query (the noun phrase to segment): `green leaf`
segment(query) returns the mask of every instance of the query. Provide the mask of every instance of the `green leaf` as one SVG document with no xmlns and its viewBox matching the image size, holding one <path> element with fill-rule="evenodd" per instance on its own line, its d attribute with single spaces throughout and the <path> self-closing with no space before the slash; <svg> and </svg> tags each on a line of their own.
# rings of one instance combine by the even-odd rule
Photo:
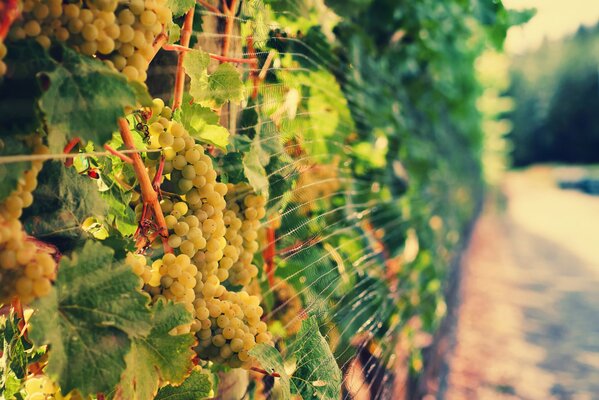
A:
<svg viewBox="0 0 599 400">
<path fill-rule="evenodd" d="M 213 145 L 226 152 L 230 134 L 227 129 L 217 124 L 218 122 L 218 117 L 209 107 L 205 107 L 195 103 L 191 104 L 187 101 L 184 101 L 181 107 L 175 111 L 174 118 L 182 124 L 187 130 L 191 136 L 202 142 Z"/>
<path fill-rule="evenodd" d="M 533 8 L 528 8 L 521 10 L 507 10 L 508 14 L 508 19 L 510 27 L 519 26 L 525 24 L 531 20 L 537 13 L 537 9 Z"/>
<path fill-rule="evenodd" d="M 242 182 L 246 182 L 246 180 L 243 168 L 243 154 L 240 152 L 230 152 L 223 156 L 219 165 L 223 174 L 226 176 L 227 182 L 232 182 L 237 183 Z"/>
<path fill-rule="evenodd" d="M 125 367 L 125 357 L 131 346 L 131 338 L 139 338 L 149 334 L 151 327 L 151 314 L 148 306 L 149 298 L 139 291 L 139 279 L 126 264 L 114 261 L 114 251 L 98 243 L 88 241 L 81 250 L 61 260 L 55 285 L 49 295 L 41 298 L 33 304 L 35 311 L 30 320 L 30 337 L 36 346 L 51 345 L 46 373 L 61 386 L 63 395 L 76 388 L 84 395 L 111 391 L 117 384 Z"/>
<path fill-rule="evenodd" d="M 211 97 L 218 106 L 228 101 L 241 101 L 244 97 L 244 88 L 240 73 L 231 63 L 224 63 L 219 65 L 215 71 L 208 78 L 208 85 Z"/>
<path fill-rule="evenodd" d="M 179 25 L 173 22 L 171 22 L 167 24 L 168 43 L 170 44 L 174 44 L 179 41 L 180 38 L 181 28 Z"/>
<path fill-rule="evenodd" d="M 18 181 L 22 178 L 24 172 L 30 168 L 31 163 L 27 161 L 23 161 L 19 162 L 15 162 L 0 164 L 0 202 L 4 201 L 9 196 L 11 192 L 17 188 Z M 7 137 L 0 140 L 0 157 L 11 155 L 23 155 L 31 153 L 31 149 L 22 141 L 14 137 Z"/>
<path fill-rule="evenodd" d="M 143 83 L 135 80 L 128 82 L 135 94 L 137 101 L 141 106 L 146 107 L 151 107 L 153 103 L 152 102 L 152 97 L 148 91 L 147 86 Z"/>
<path fill-rule="evenodd" d="M 4 399 L 10 400 L 18 398 L 16 396 L 20 391 L 21 385 L 21 379 L 17 378 L 13 371 L 9 371 L 1 377 L 2 382 L 0 386 L 0 392 L 4 397 Z"/>
<path fill-rule="evenodd" d="M 289 347 L 289 354 L 295 355 L 297 368 L 292 377 L 293 387 L 304 399 L 338 399 L 341 392 L 342 375 L 333 355 L 325 338 L 321 335 L 317 321 L 313 316 L 302 322 L 302 326 L 295 340 Z"/>
<path fill-rule="evenodd" d="M 86 236 L 81 229 L 81 223 L 89 216 L 103 217 L 107 209 L 107 204 L 101 197 L 95 181 L 86 176 L 77 174 L 73 168 L 66 168 L 60 161 L 46 162 L 38 178 L 39 184 L 33 194 L 35 199 L 33 205 L 25 211 L 22 219 L 26 230 L 32 235 L 57 244 L 62 250 L 72 241 L 77 241 Z"/>
<path fill-rule="evenodd" d="M 100 192 L 100 195 L 108 207 L 106 221 L 110 224 L 124 236 L 129 236 L 133 235 L 137 228 L 137 219 L 134 210 L 130 207 L 130 203 L 132 196 L 132 190 L 128 191 L 121 187 L 113 178 L 109 172 L 100 176 L 107 189 Z M 104 170 L 109 169 L 105 167 Z"/>
<path fill-rule="evenodd" d="M 207 68 L 210 62 L 210 57 L 205 51 L 193 49 L 187 52 L 183 64 L 186 73 L 190 78 L 190 86 L 189 93 L 196 101 L 200 101 L 204 99 L 207 94 L 208 88 L 208 77 Z"/>
<path fill-rule="evenodd" d="M 191 135 L 197 138 L 201 141 L 215 146 L 224 151 L 226 151 L 226 148 L 229 143 L 229 137 L 230 133 L 225 127 L 218 125 L 206 125 L 202 132 L 198 133 L 197 136 Z"/>
<path fill-rule="evenodd" d="M 47 86 L 47 90 L 43 93 L 39 101 L 39 106 L 45 115 L 50 137 L 49 141 L 53 146 L 53 151 L 61 150 L 68 138 L 79 137 L 85 140 L 90 140 L 97 144 L 103 144 L 112 137 L 112 133 L 118 129 L 117 119 L 124 116 L 124 107 L 129 106 L 135 106 L 137 91 L 130 86 L 124 76 L 111 69 L 99 60 L 82 55 L 68 48 L 55 46 L 50 53 L 56 63 L 56 68 L 52 71 L 39 73 L 39 79 L 43 87 Z"/>
<path fill-rule="evenodd" d="M 160 389 L 154 400 L 199 400 L 210 396 L 212 385 L 211 379 L 209 375 L 195 369 L 188 378 L 179 386 L 168 385 Z"/>
<path fill-rule="evenodd" d="M 269 345 L 263 344 L 259 344 L 249 351 L 249 354 L 256 359 L 264 370 L 270 373 L 277 372 L 280 376 L 280 378 L 276 378 L 279 382 L 281 386 L 281 400 L 290 399 L 291 396 L 290 391 L 290 379 L 284 368 L 284 363 L 281 355 L 277 349 Z"/>
<path fill-rule="evenodd" d="M 268 199 L 268 184 L 269 184 L 265 169 L 261 161 L 261 155 L 262 149 L 257 142 L 252 143 L 248 152 L 244 154 L 243 159 L 244 173 L 248 181 L 256 193 L 263 193 Z"/>
<path fill-rule="evenodd" d="M 191 322 L 193 318 L 181 304 L 167 303 L 160 301 L 153 306 L 152 330 L 147 337 L 134 339 L 129 353 L 126 358 L 127 367 L 123 375 L 119 389 L 117 393 L 117 398 L 132 400 L 152 400 L 158 391 L 160 382 L 168 381 L 175 384 L 180 383 L 191 369 L 193 365 L 191 361 L 195 353 L 191 348 L 194 342 L 194 338 L 192 334 L 176 335 L 168 334 L 173 328 Z"/>
<path fill-rule="evenodd" d="M 186 13 L 195 4 L 195 0 L 168 0 L 167 5 L 171 9 L 173 17 L 178 17 Z"/>
<path fill-rule="evenodd" d="M 14 373 L 16 378 L 23 379 L 27 374 L 27 355 L 25 351 L 24 340 L 21 336 L 18 326 L 19 320 L 12 310 L 8 315 L 6 319 L 4 328 L 2 332 L 2 340 L 3 344 L 2 349 L 2 355 L 0 358 L 0 369 L 5 371 L 10 370 Z"/>
<path fill-rule="evenodd" d="M 42 93 L 36 75 L 42 71 L 50 71 L 55 68 L 55 64 L 44 49 L 35 40 L 13 41 L 5 41 L 7 48 L 7 54 L 3 61 L 8 65 L 8 72 L 0 81 L 0 127 L 0 137 L 16 134 L 30 134 L 42 126 L 42 115 L 37 105 L 38 100 Z"/>
</svg>

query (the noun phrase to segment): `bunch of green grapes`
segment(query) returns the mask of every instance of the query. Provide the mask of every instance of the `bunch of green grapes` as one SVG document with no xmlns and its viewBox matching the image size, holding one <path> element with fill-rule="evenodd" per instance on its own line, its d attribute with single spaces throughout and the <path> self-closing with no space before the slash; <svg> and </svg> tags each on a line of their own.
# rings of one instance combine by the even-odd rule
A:
<svg viewBox="0 0 599 400">
<path fill-rule="evenodd" d="M 258 296 L 252 296 L 245 291 L 234 292 L 226 290 L 222 285 L 218 285 L 216 280 L 211 280 L 204 285 L 217 292 L 223 292 L 219 296 L 197 299 L 195 302 L 197 319 L 201 321 L 201 329 L 196 333 L 199 340 L 197 350 L 201 357 L 209 359 L 219 363 L 225 363 L 233 367 L 248 366 L 251 360 L 248 352 L 257 344 L 271 342 L 271 337 L 267 329 L 267 324 L 259 319 L 263 313 Z"/>
<path fill-rule="evenodd" d="M 51 281 L 55 279 L 56 263 L 51 255 L 38 247 L 34 241 L 30 241 L 19 220 L 23 209 L 31 205 L 33 201 L 32 193 L 37 185 L 37 176 L 42 167 L 42 161 L 36 160 L 31 163 L 31 168 L 25 172 L 17 187 L 0 205 L 0 304 L 9 301 L 16 294 L 23 303 L 28 303 L 34 299 L 49 294 L 51 287 Z M 30 144 L 33 149 L 34 154 L 44 154 L 49 151 L 38 136 L 30 138 Z"/>
<path fill-rule="evenodd" d="M 60 0 L 24 0 L 22 6 L 22 18 L 15 22 L 11 28 L 9 39 L 16 40 L 32 37 L 45 48 L 49 48 L 53 41 L 63 42 L 83 54 L 100 58 L 132 80 L 145 81 L 148 65 L 155 53 L 153 46 L 155 39 L 164 31 L 164 27 L 172 18 L 172 14 L 167 5 L 167 0 L 132 0 L 128 2 L 120 2 L 116 0 L 85 0 L 73 2 L 64 2 Z"/>
<path fill-rule="evenodd" d="M 233 366 L 239 366 L 249 362 L 248 352 L 255 344 L 271 341 L 265 325 L 260 319 L 263 312 L 259 297 L 230 291 L 223 284 L 229 277 L 228 269 L 232 264 L 222 263 L 223 258 L 233 250 L 227 245 L 224 212 L 227 205 L 225 198 L 228 189 L 226 185 L 217 181 L 217 175 L 210 157 L 202 146 L 196 143 L 181 124 L 170 119 L 173 112 L 157 98 L 153 103 L 151 116 L 147 122 L 149 126 L 149 149 L 160 149 L 161 153 L 149 153 L 145 161 L 151 174 L 157 174 L 161 157 L 164 157 L 163 177 L 161 181 L 162 207 L 168 231 L 168 252 L 148 266 L 142 256 L 131 256 L 130 265 L 143 280 L 146 288 L 155 301 L 164 298 L 183 304 L 194 317 L 194 322 L 190 325 L 176 328 L 176 333 L 196 332 L 200 343 L 197 348 L 200 358 L 213 360 Z"/>
<path fill-rule="evenodd" d="M 225 236 L 228 246 L 224 249 L 227 253 L 221 261 L 221 265 L 229 270 L 228 280 L 231 284 L 246 286 L 258 273 L 258 268 L 252 264 L 254 255 L 259 248 L 258 239 L 258 231 L 260 227 L 260 219 L 264 217 L 266 200 L 264 196 L 255 194 L 250 186 L 245 183 L 234 185 L 228 184 L 228 192 L 225 198 L 227 205 L 227 210 L 225 214 L 225 222 L 227 229 Z"/>
<path fill-rule="evenodd" d="M 300 171 L 293 194 L 293 201 L 301 204 L 300 211 L 305 214 L 314 210 L 317 206 L 319 198 L 327 201 L 333 194 L 339 190 L 340 186 L 340 181 L 337 173 L 338 169 L 336 163 L 325 165 L 313 165 Z"/>
<path fill-rule="evenodd" d="M 160 284 L 160 280 L 161 276 L 158 270 L 159 266 L 158 265 L 154 266 L 154 265 L 151 266 L 147 265 L 147 260 L 145 256 L 141 254 L 128 253 L 126 257 L 125 261 L 132 269 L 135 274 L 140 277 L 141 281 L 144 285 L 148 285 L 152 287 L 156 287 Z"/>
<path fill-rule="evenodd" d="M 24 400 L 84 400 L 84 397 L 77 393 L 73 392 L 65 396 L 62 395 L 58 386 L 46 375 L 35 375 L 27 378 L 24 386 L 25 392 L 25 396 Z"/>
</svg>

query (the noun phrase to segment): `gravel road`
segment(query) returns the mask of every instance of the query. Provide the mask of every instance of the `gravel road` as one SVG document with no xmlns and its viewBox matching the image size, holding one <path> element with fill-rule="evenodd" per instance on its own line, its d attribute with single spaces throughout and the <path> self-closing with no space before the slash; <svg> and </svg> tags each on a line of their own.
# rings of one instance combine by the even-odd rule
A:
<svg viewBox="0 0 599 400">
<path fill-rule="evenodd" d="M 501 188 L 506 201 L 491 201 L 477 224 L 466 256 L 462 274 L 461 301 L 456 332 L 456 344 L 449 362 L 448 388 L 441 398 L 450 400 L 485 399 L 599 399 L 599 199 L 579 192 L 558 189 L 555 185 L 555 170 L 545 167 L 537 167 L 525 171 L 508 173 Z"/>
</svg>

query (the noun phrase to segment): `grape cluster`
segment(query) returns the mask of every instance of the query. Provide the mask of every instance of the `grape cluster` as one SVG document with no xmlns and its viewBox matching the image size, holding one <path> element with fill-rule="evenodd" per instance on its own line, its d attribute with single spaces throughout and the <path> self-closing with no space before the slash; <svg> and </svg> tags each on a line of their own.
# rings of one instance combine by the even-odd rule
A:
<svg viewBox="0 0 599 400">
<path fill-rule="evenodd" d="M 25 388 L 25 396 L 24 400 L 83 400 L 84 398 L 80 394 L 73 392 L 65 396 L 62 395 L 58 386 L 46 375 L 37 375 L 28 377 L 25 381 L 24 390 Z"/>
<path fill-rule="evenodd" d="M 317 206 L 319 199 L 327 200 L 333 194 L 339 190 L 340 186 L 340 181 L 337 174 L 337 167 L 335 163 L 328 165 L 314 165 L 302 170 L 299 175 L 293 194 L 293 201 L 301 204 L 300 211 L 305 214 L 314 210 Z"/>
<path fill-rule="evenodd" d="M 248 351 L 257 343 L 265 343 L 271 340 L 265 323 L 260 320 L 263 312 L 259 297 L 247 293 L 230 291 L 224 284 L 231 281 L 229 272 L 241 253 L 227 236 L 234 212 L 229 210 L 225 197 L 229 189 L 227 185 L 219 182 L 210 157 L 179 122 L 171 120 L 172 112 L 161 100 L 157 99 L 153 103 L 151 116 L 148 120 L 149 149 L 160 149 L 163 160 L 163 177 L 161 183 L 161 205 L 168 230 L 167 243 L 171 250 L 147 266 L 144 255 L 129 255 L 129 262 L 135 273 L 143 279 L 145 289 L 152 295 L 154 301 L 163 298 L 183 304 L 194 317 L 194 323 L 176 328 L 176 333 L 195 332 L 198 338 L 197 351 L 201 358 L 209 359 L 237 367 L 249 362 Z M 244 230 L 242 220 L 235 223 L 236 230 L 243 229 L 247 236 L 255 240 L 258 215 L 264 216 L 264 211 L 249 213 L 256 223 L 247 224 Z M 160 159 L 149 153 L 145 161 L 150 174 L 156 174 L 160 164 Z M 263 208 L 265 202 L 250 196 L 249 204 Z M 234 242 L 238 246 L 243 247 L 243 236 Z M 248 234 L 254 228 L 254 235 Z"/>
<path fill-rule="evenodd" d="M 45 48 L 49 48 L 53 40 L 64 43 L 83 54 L 100 58 L 132 80 L 145 81 L 148 65 L 154 54 L 153 44 L 158 35 L 162 33 L 166 24 L 173 18 L 166 0 L 133 0 L 126 2 L 115 0 L 88 0 L 73 2 L 64 2 L 60 0 L 24 0 L 22 7 L 22 18 L 13 24 L 9 38 L 15 40 L 33 38 Z"/>
<path fill-rule="evenodd" d="M 263 195 L 256 195 L 248 184 L 243 183 L 235 185 L 228 184 L 228 192 L 226 196 L 227 210 L 225 214 L 225 223 L 227 230 L 225 237 L 228 244 L 225 255 L 220 263 L 229 269 L 229 282 L 234 285 L 246 286 L 258 273 L 258 268 L 252 264 L 254 255 L 259 247 L 257 239 L 260 226 L 260 219 L 264 217 L 266 200 Z"/>
<path fill-rule="evenodd" d="M 201 328 L 197 333 L 199 341 L 198 352 L 201 356 L 220 363 L 226 363 L 234 367 L 243 366 L 250 358 L 248 352 L 257 344 L 271 342 L 271 337 L 267 330 L 267 324 L 259 319 L 263 313 L 259 297 L 250 295 L 245 291 L 234 292 L 226 290 L 222 285 L 218 285 L 216 280 L 212 279 L 204 285 L 212 290 L 222 291 L 221 296 L 196 299 L 195 303 L 196 309 L 196 316 L 201 324 Z"/>
<path fill-rule="evenodd" d="M 19 220 L 23 209 L 31 205 L 33 201 L 32 192 L 37 185 L 37 176 L 42 167 L 42 161 L 37 160 L 32 162 L 31 168 L 25 172 L 17 187 L 0 205 L 0 303 L 8 302 L 16 294 L 23 303 L 28 303 L 34 299 L 48 294 L 51 288 L 51 281 L 55 278 L 56 268 L 56 262 L 49 253 L 39 248 L 34 241 L 29 240 Z M 30 139 L 30 144 L 33 149 L 34 154 L 43 154 L 49 151 L 37 135 Z"/>
</svg>

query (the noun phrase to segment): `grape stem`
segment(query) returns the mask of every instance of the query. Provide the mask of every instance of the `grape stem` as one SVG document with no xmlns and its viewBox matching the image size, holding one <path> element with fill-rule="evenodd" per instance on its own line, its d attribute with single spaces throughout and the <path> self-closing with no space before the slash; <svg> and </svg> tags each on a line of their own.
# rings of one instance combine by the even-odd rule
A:
<svg viewBox="0 0 599 400">
<path fill-rule="evenodd" d="M 205 0 L 197 0 L 198 4 L 205 8 L 209 11 L 216 14 L 221 14 L 221 11 L 215 6 L 209 3 Z"/>
<path fill-rule="evenodd" d="M 226 19 L 224 31 L 224 35 L 222 49 L 222 53 L 223 57 L 228 57 L 229 50 L 230 46 L 230 39 L 233 30 L 236 11 L 237 5 L 237 0 L 231 0 L 230 4 L 227 3 L 227 0 L 222 0 L 223 9 Z"/>
<path fill-rule="evenodd" d="M 253 87 L 251 97 L 254 101 L 258 95 L 258 89 L 260 80 L 256 72 L 258 65 L 256 54 L 253 43 L 253 36 L 249 35 L 246 40 L 246 44 L 250 58 L 256 61 L 251 64 L 251 67 L 249 73 L 249 77 L 252 82 Z"/>
<path fill-rule="evenodd" d="M 166 252 L 173 252 L 168 244 L 167 240 L 168 236 L 168 230 L 162 209 L 159 203 L 158 195 L 154 189 L 147 171 L 139 153 L 131 153 L 132 165 L 140 185 L 142 198 L 145 208 L 151 209 L 156 223 L 157 230 L 162 239 L 164 250 Z M 126 147 L 132 150 L 136 149 L 130 129 L 128 121 L 121 117 L 118 121 L 120 134 Z M 138 249 L 141 244 L 138 240 Z"/>
<path fill-rule="evenodd" d="M 211 53 L 208 53 L 209 57 L 216 60 L 224 62 L 237 63 L 253 64 L 257 63 L 257 58 L 244 58 L 226 57 Z M 181 45 L 171 44 L 166 44 L 161 47 L 165 50 L 170 51 L 185 52 L 193 50 L 189 48 Z"/>
<path fill-rule="evenodd" d="M 19 8 L 19 0 L 7 0 L 7 1 L 0 3 L 0 13 L 3 17 L 0 17 L 0 41 L 3 41 L 5 39 L 12 24 L 20 15 Z"/>
<path fill-rule="evenodd" d="M 274 372 L 270 373 L 265 370 L 261 368 L 255 367 L 254 367 L 249 368 L 253 371 L 260 373 L 267 376 L 276 377 L 280 377 L 280 374 L 276 372 Z"/>
<path fill-rule="evenodd" d="M 133 164 L 133 160 L 129 157 L 121 153 L 113 148 L 107 144 L 105 144 L 103 148 L 113 155 L 119 158 L 124 162 L 129 164 Z"/>
<path fill-rule="evenodd" d="M 160 199 L 161 195 L 160 184 L 161 184 L 163 172 L 164 170 L 165 158 L 163 155 L 160 159 L 158 167 L 152 183 L 154 188 Z"/>
<path fill-rule="evenodd" d="M 156 37 L 156 38 L 153 44 L 153 54 L 150 60 L 150 62 L 151 62 L 162 47 L 166 44 L 168 40 L 168 36 L 163 32 Z"/>
<path fill-rule="evenodd" d="M 76 138 L 71 139 L 68 144 L 64 147 L 63 152 L 66 154 L 70 153 L 75 147 L 75 146 L 81 142 L 81 139 L 78 137 L 74 137 Z M 64 163 L 66 167 L 69 167 L 73 165 L 73 158 L 70 157 L 65 159 Z"/>
<path fill-rule="evenodd" d="M 172 109 L 174 110 L 181 106 L 183 97 L 185 81 L 185 73 L 183 65 L 186 51 L 181 51 L 178 56 L 178 60 L 175 79 L 175 84 Z M 195 10 L 195 5 L 186 14 L 183 26 L 181 32 L 180 46 L 184 48 L 189 48 L 190 39 L 193 32 L 193 21 Z"/>
</svg>

